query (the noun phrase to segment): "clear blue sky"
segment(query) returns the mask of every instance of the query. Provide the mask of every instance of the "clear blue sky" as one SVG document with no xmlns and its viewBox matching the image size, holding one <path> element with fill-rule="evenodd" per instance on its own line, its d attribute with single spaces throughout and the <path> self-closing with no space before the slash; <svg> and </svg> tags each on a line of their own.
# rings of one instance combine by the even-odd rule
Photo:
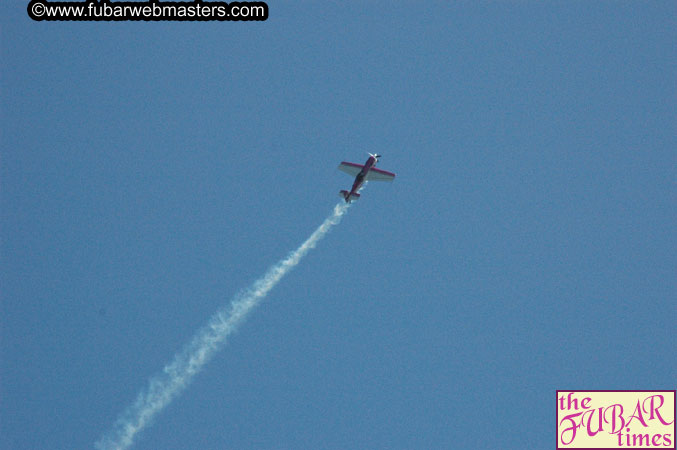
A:
<svg viewBox="0 0 677 450">
<path fill-rule="evenodd" d="M 304 240 L 324 220 L 352 180 L 335 168 L 341 160 L 364 162 L 367 151 L 384 154 L 379 167 L 399 174 L 393 184 L 371 183 L 340 224 L 274 290 L 211 363 L 138 440 L 137 449 L 409 448 L 555 448 L 555 389 L 674 389 L 677 378 L 676 288 L 677 8 L 674 1 L 576 2 L 269 2 L 269 20 L 253 23 L 39 23 L 28 19 L 25 1 L 2 3 L 0 189 L 1 203 L 0 448 L 90 449 L 137 393 L 214 312 Z"/>
</svg>

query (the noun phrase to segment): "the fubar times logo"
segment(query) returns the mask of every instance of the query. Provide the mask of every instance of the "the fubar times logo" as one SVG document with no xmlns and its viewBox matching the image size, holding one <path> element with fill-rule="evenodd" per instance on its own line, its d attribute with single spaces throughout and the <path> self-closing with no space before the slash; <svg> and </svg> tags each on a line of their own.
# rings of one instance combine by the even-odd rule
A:
<svg viewBox="0 0 677 450">
<path fill-rule="evenodd" d="M 572 449 L 676 449 L 675 390 L 639 391 L 577 391 L 557 390 L 557 415 L 557 450 Z"/>
</svg>

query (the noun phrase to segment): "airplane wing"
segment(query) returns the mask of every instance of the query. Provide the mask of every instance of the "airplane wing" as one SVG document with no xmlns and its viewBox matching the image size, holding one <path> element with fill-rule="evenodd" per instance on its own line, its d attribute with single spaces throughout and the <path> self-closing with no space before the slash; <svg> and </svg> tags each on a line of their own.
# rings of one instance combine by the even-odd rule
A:
<svg viewBox="0 0 677 450">
<path fill-rule="evenodd" d="M 367 174 L 366 179 L 368 181 L 385 181 L 392 182 L 396 175 L 393 173 L 375 168 L 372 167 Z"/>
<path fill-rule="evenodd" d="M 338 169 L 353 176 L 355 176 L 362 170 L 364 166 L 363 165 L 347 162 L 344 161 L 339 164 Z"/>
</svg>

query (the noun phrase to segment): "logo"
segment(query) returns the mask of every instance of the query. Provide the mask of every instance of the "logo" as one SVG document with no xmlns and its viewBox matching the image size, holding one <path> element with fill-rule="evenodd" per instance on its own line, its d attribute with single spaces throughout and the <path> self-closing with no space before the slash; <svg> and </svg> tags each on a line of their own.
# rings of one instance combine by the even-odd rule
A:
<svg viewBox="0 0 677 450">
<path fill-rule="evenodd" d="M 557 450 L 572 449 L 598 449 L 602 450 L 621 449 L 660 449 L 667 450 L 676 448 L 675 398 L 676 390 L 642 391 L 577 391 L 557 390 L 556 404 L 557 432 Z"/>
</svg>

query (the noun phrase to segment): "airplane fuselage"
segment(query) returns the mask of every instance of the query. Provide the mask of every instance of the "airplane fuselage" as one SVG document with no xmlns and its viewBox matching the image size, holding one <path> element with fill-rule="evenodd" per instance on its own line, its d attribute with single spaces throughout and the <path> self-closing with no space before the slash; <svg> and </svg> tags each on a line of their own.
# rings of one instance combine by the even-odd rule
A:
<svg viewBox="0 0 677 450">
<path fill-rule="evenodd" d="M 370 156 L 365 163 L 363 168 L 356 176 L 350 192 L 345 198 L 348 203 L 350 198 L 353 194 L 357 193 L 363 184 L 366 176 L 369 171 L 375 164 L 377 160 L 374 156 Z"/>
<path fill-rule="evenodd" d="M 338 169 L 354 177 L 354 181 L 350 191 L 346 190 L 340 190 L 339 195 L 348 203 L 360 198 L 359 191 L 366 181 L 392 181 L 396 176 L 394 173 L 379 169 L 375 167 L 381 155 L 375 154 L 370 154 L 370 156 L 363 165 L 345 161 L 340 162 Z"/>
</svg>

